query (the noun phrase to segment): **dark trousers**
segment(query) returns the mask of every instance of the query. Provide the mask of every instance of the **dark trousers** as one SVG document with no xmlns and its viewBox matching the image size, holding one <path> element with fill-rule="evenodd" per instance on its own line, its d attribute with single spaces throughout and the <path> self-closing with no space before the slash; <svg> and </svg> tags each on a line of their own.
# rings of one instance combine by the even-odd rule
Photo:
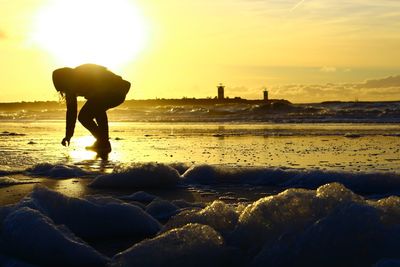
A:
<svg viewBox="0 0 400 267">
<path fill-rule="evenodd" d="M 100 142 L 105 142 L 109 140 L 109 134 L 108 119 L 106 111 L 111 108 L 115 107 L 123 103 L 125 99 L 125 96 L 108 96 L 110 97 L 89 98 L 81 109 L 78 116 L 79 121 L 85 128 L 89 130 L 92 135 Z"/>
</svg>

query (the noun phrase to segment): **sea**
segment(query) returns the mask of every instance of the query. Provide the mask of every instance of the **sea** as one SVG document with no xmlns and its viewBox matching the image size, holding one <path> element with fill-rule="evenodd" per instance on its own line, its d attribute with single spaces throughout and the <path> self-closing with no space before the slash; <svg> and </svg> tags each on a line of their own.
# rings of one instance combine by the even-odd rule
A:
<svg viewBox="0 0 400 267">
<path fill-rule="evenodd" d="M 69 148 L 61 145 L 65 129 L 65 108 L 61 105 L 55 108 L 16 106 L 0 109 L 0 263 L 4 266 L 335 266 L 400 266 L 400 118 L 400 102 L 326 102 L 314 104 L 290 104 L 286 103 L 264 104 L 224 103 L 205 105 L 122 106 L 109 111 L 111 152 L 106 158 L 84 148 L 96 141 L 78 122 Z"/>
</svg>

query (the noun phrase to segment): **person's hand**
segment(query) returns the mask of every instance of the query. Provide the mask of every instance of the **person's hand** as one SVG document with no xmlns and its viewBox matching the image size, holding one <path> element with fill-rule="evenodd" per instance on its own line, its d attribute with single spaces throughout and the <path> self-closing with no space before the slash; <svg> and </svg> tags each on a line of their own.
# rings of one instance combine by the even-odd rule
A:
<svg viewBox="0 0 400 267">
<path fill-rule="evenodd" d="M 64 138 L 63 139 L 61 143 L 63 146 L 69 146 L 70 144 L 70 138 L 66 137 Z"/>
</svg>

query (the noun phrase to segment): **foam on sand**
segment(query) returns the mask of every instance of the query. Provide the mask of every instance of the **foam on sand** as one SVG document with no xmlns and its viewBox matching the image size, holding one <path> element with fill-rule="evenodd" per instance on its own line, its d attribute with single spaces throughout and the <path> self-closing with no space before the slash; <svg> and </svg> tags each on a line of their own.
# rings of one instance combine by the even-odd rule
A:
<svg viewBox="0 0 400 267">
<path fill-rule="evenodd" d="M 203 209 L 192 209 L 186 210 L 178 214 L 169 220 L 167 224 L 164 227 L 163 231 L 181 227 L 189 223 L 196 223 L 208 225 L 212 227 L 218 231 L 222 234 L 225 234 L 233 230 L 237 223 L 239 218 L 240 213 L 238 212 L 240 209 L 234 206 L 226 204 L 221 201 L 215 201 Z"/>
<path fill-rule="evenodd" d="M 339 182 L 348 188 L 356 192 L 364 194 L 379 194 L 400 193 L 400 175 L 393 173 L 361 173 L 314 170 L 288 169 L 261 167 L 232 167 L 213 165 L 194 165 L 183 174 L 183 179 L 186 183 L 193 184 L 211 185 L 226 184 L 274 186 L 286 188 L 300 188 L 315 189 L 327 183 Z"/>
<path fill-rule="evenodd" d="M 115 267 L 118 266 L 193 266 L 221 266 L 223 253 L 223 239 L 214 229 L 208 226 L 197 224 L 188 224 L 181 228 L 174 229 L 164 233 L 154 238 L 140 242 L 129 249 L 116 255 L 112 260 L 111 266 Z"/>
<path fill-rule="evenodd" d="M 146 163 L 140 164 L 138 163 L 125 166 L 126 165 L 121 165 L 114 168 L 113 173 L 99 176 L 90 184 L 91 187 L 100 188 L 158 188 L 173 187 L 179 182 L 180 176 L 177 170 L 168 165 L 157 163 Z"/>
<path fill-rule="evenodd" d="M 24 184 L 37 183 L 38 181 L 30 179 L 17 179 L 9 177 L 0 177 L 0 187 L 5 186 L 9 186 L 13 185 Z"/>
<path fill-rule="evenodd" d="M 25 207 L 14 211 L 5 218 L 2 225 L 2 237 L 4 244 L 4 248 L 12 254 L 35 264 L 49 266 L 105 266 L 108 260 L 69 231 L 68 229 L 61 226 L 56 226 L 52 220 L 42 214 L 38 211 Z"/>
<path fill-rule="evenodd" d="M 254 249 L 268 244 L 272 244 L 284 233 L 295 233 L 298 231 L 303 231 L 305 227 L 330 213 L 341 204 L 364 202 L 362 198 L 345 188 L 339 184 L 329 184 L 319 188 L 315 191 L 300 189 L 289 189 L 277 195 L 263 198 L 247 206 L 240 215 L 239 222 L 233 234 L 233 239 L 239 246 Z"/>
<path fill-rule="evenodd" d="M 40 176 L 52 178 L 67 178 L 80 177 L 88 175 L 89 173 L 85 171 L 78 167 L 71 165 L 56 164 L 46 163 L 39 163 L 41 164 L 37 164 L 30 168 L 26 169 L 26 174 L 34 176 Z"/>
<path fill-rule="evenodd" d="M 38 176 L 51 179 L 78 178 L 91 178 L 95 177 L 89 186 L 96 188 L 122 189 L 133 188 L 162 189 L 180 186 L 209 185 L 266 186 L 280 188 L 298 188 L 315 189 L 324 184 L 338 182 L 357 193 L 365 195 L 381 195 L 400 194 L 400 174 L 387 172 L 357 172 L 333 171 L 310 169 L 279 168 L 269 167 L 251 167 L 212 165 L 193 165 L 182 174 L 179 173 L 186 169 L 185 164 L 175 163 L 171 164 L 151 163 L 136 163 L 128 165 L 117 165 L 112 173 L 99 175 L 99 173 L 86 171 L 76 166 L 57 164 L 41 163 L 29 168 L 24 172 L 17 173 L 35 177 Z M 8 171 L 0 172 L 0 176 L 10 176 Z M 176 166 L 179 170 L 171 166 Z M 7 179 L 4 179 L 5 184 Z"/>
<path fill-rule="evenodd" d="M 369 202 L 339 184 L 330 184 L 321 187 L 316 191 L 296 189 L 288 190 L 275 196 L 264 198 L 246 207 L 240 217 L 239 222 L 231 237 L 231 241 L 254 256 L 252 263 L 256 266 L 350 266 L 367 266 L 372 264 L 383 257 L 399 257 L 400 253 L 396 249 L 399 245 L 399 228 L 388 224 L 380 218 L 385 212 L 373 202 Z M 385 213 L 393 219 L 393 213 Z"/>
<path fill-rule="evenodd" d="M 94 262 L 98 261 L 97 267 L 107 262 L 108 258 L 97 252 L 82 240 L 90 242 L 94 239 L 114 245 L 114 237 L 130 237 L 129 242 L 124 248 L 129 248 L 116 254 L 110 261 L 110 266 L 298 266 L 390 266 L 400 260 L 400 197 L 393 196 L 376 200 L 369 200 L 355 193 L 338 183 L 330 183 L 313 190 L 292 188 L 248 204 L 228 204 L 221 201 L 215 201 L 202 208 L 198 205 L 166 200 L 155 198 L 143 209 L 119 199 L 104 195 L 89 196 L 85 199 L 71 198 L 39 186 L 28 196 L 15 205 L 0 207 L 0 250 L 4 257 L 0 260 L 22 261 L 31 264 L 50 266 L 72 265 L 77 266 L 90 266 Z M 162 224 L 152 217 L 154 216 L 161 220 Z M 185 206 L 180 209 L 178 202 Z"/>
<path fill-rule="evenodd" d="M 153 216 L 155 218 L 159 220 L 164 220 L 168 219 L 173 215 L 174 215 L 178 212 L 179 208 L 179 207 L 168 201 L 160 199 L 156 198 L 158 199 L 155 199 L 150 203 L 146 206 L 146 212 Z"/>
<path fill-rule="evenodd" d="M 107 202 L 98 200 L 92 201 L 85 199 L 68 197 L 60 193 L 48 189 L 44 187 L 35 187 L 32 193 L 16 205 L 20 207 L 26 206 L 38 210 L 50 218 L 57 224 L 61 224 L 65 225 L 77 235 L 85 239 L 102 239 L 124 237 L 124 238 L 131 237 L 140 238 L 154 236 L 160 229 L 160 224 L 151 216 L 145 212 L 139 207 L 124 202 L 120 203 L 111 201 Z"/>
</svg>

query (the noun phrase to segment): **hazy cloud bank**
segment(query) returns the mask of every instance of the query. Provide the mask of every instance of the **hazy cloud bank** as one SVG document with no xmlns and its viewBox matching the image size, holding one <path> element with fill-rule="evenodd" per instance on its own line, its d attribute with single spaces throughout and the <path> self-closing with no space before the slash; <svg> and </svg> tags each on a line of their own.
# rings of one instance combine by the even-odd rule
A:
<svg viewBox="0 0 400 267">
<path fill-rule="evenodd" d="M 359 85 L 360 88 L 391 88 L 395 87 L 399 88 L 400 86 L 400 75 L 396 75 L 398 76 L 391 76 L 386 78 L 380 79 L 369 80 L 364 83 Z"/>
<path fill-rule="evenodd" d="M 303 102 L 311 102 L 332 101 L 336 100 L 345 101 L 352 101 L 356 100 L 365 101 L 389 101 L 400 100 L 400 75 L 379 79 L 369 80 L 362 83 L 346 83 L 308 84 L 293 84 L 270 87 L 269 89 L 271 98 L 286 99 L 296 103 Z M 261 98 L 262 88 L 259 88 L 250 90 L 247 88 L 239 87 L 229 89 L 230 92 L 247 97 L 257 98 Z"/>
</svg>

